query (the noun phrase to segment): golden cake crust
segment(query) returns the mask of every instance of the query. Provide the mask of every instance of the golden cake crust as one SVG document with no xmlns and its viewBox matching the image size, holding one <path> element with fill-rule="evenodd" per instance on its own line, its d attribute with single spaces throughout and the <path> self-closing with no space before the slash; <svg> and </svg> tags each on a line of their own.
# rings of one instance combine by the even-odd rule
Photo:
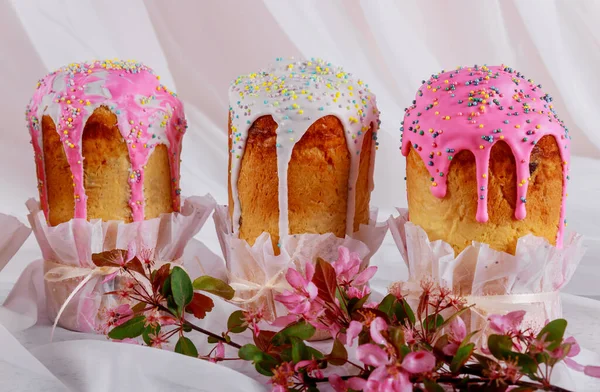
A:
<svg viewBox="0 0 600 392">
<path fill-rule="evenodd" d="M 328 115 L 314 122 L 294 148 L 288 170 L 289 234 L 314 233 L 321 234 L 330 232 L 341 238 L 345 235 L 348 200 L 348 189 L 350 166 L 350 157 L 342 124 L 336 116 Z M 244 154 L 242 158 L 238 183 L 238 191 L 241 209 L 241 214 L 239 235 L 251 245 L 262 232 L 270 233 L 276 252 L 279 239 L 278 222 L 279 218 L 276 137 L 277 125 L 271 116 L 267 115 L 259 118 L 253 123 L 249 131 Z M 372 149 L 372 128 L 364 136 L 360 160 L 356 194 L 354 230 L 358 230 L 360 224 L 368 224 L 369 218 L 370 184 L 369 180 Z M 229 212 L 233 215 L 233 201 L 231 187 L 229 185 Z M 228 169 L 231 171 L 231 155 Z M 232 131 L 230 122 L 229 129 L 230 137 Z"/>
<path fill-rule="evenodd" d="M 517 200 L 517 183 L 515 158 L 509 146 L 503 142 L 496 143 L 492 148 L 489 167 L 488 204 L 489 221 L 485 223 L 476 222 L 478 195 L 475 160 L 472 153 L 463 151 L 455 155 L 449 169 L 446 196 L 440 199 L 434 196 L 430 190 L 431 184 L 430 175 L 419 155 L 411 148 L 407 158 L 406 180 L 410 221 L 422 227 L 427 233 L 431 241 L 442 240 L 450 244 L 457 254 L 475 241 L 488 244 L 494 249 L 514 254 L 518 239 L 530 233 L 545 238 L 552 244 L 556 244 L 561 208 L 563 181 L 563 165 L 556 141 L 553 136 L 548 135 L 539 140 L 531 155 L 529 188 L 527 194 L 527 216 L 522 220 L 515 219 L 515 204 Z"/>
<path fill-rule="evenodd" d="M 87 220 L 91 219 L 132 221 L 131 209 L 129 205 L 130 195 L 130 163 L 127 145 L 118 128 L 116 115 L 105 106 L 99 106 L 87 120 L 83 133 L 82 148 L 84 175 L 84 185 L 87 197 Z M 54 123 L 49 116 L 42 116 L 42 129 L 45 173 L 49 207 L 49 223 L 54 226 L 73 219 L 75 202 L 71 172 L 63 148 Z M 171 179 L 167 147 L 159 143 L 155 148 L 147 162 L 144 177 L 145 220 L 173 211 L 173 205 L 170 180 Z"/>
</svg>

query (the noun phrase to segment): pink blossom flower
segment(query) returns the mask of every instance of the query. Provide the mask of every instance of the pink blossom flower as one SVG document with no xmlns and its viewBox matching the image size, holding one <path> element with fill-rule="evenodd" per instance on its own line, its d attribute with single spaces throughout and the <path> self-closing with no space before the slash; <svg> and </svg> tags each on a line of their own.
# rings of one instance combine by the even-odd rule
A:
<svg viewBox="0 0 600 392">
<path fill-rule="evenodd" d="M 388 291 L 389 293 L 393 295 L 399 300 L 403 298 L 402 291 L 402 282 L 394 282 L 389 286 Z"/>
<path fill-rule="evenodd" d="M 388 326 L 384 319 L 380 317 L 376 317 L 370 324 L 370 335 L 374 342 L 378 344 L 385 345 L 388 343 L 381 333 L 383 331 L 387 331 Z"/>
<path fill-rule="evenodd" d="M 355 298 L 361 299 L 362 298 L 370 294 L 370 289 L 369 287 L 365 285 L 360 289 L 357 288 L 352 286 L 348 288 L 347 293 L 347 294 L 350 299 Z"/>
<path fill-rule="evenodd" d="M 567 355 L 568 357 L 572 357 L 576 356 L 580 353 L 581 349 L 578 343 L 574 337 L 570 337 L 566 339 L 565 339 L 563 343 L 570 343 L 571 345 L 570 349 Z"/>
<path fill-rule="evenodd" d="M 442 350 L 446 355 L 453 356 L 455 355 L 463 339 L 465 339 L 467 333 L 466 330 L 466 326 L 463 320 L 459 317 L 455 317 L 450 323 L 449 328 L 450 328 L 449 337 L 449 344 L 445 346 Z"/>
<path fill-rule="evenodd" d="M 416 352 L 411 352 L 407 354 L 404 358 L 402 362 L 402 367 L 406 370 L 411 373 L 419 373 L 430 372 L 434 368 L 436 364 L 436 360 L 434 356 L 430 353 L 425 351 L 420 351 Z"/>
<path fill-rule="evenodd" d="M 323 371 L 319 368 L 319 364 L 316 360 L 312 359 L 313 360 L 306 360 L 300 361 L 296 364 L 295 369 L 296 373 L 302 369 L 306 370 L 307 374 L 314 378 L 321 379 L 323 378 Z"/>
<path fill-rule="evenodd" d="M 138 257 L 142 264 L 149 265 L 153 265 L 154 261 L 154 249 L 148 248 L 142 248 L 137 254 Z"/>
<path fill-rule="evenodd" d="M 366 380 L 358 377 L 354 377 L 347 380 L 343 380 L 340 376 L 336 374 L 332 374 L 329 378 L 329 382 L 330 384 L 336 392 L 346 392 L 350 389 L 357 391 L 360 391 L 364 389 L 366 385 Z"/>
<path fill-rule="evenodd" d="M 151 333 L 147 335 L 150 341 L 150 342 L 149 346 L 157 348 L 162 348 L 164 344 L 168 343 L 168 339 L 167 339 L 165 334 L 153 334 Z"/>
<path fill-rule="evenodd" d="M 488 317 L 489 324 L 491 329 L 495 332 L 501 334 L 509 334 L 517 332 L 522 322 L 526 312 L 522 310 L 511 312 L 505 315 L 492 315 Z"/>
<path fill-rule="evenodd" d="M 291 268 L 286 272 L 286 279 L 288 282 L 295 290 L 292 292 L 286 290 L 281 294 L 276 296 L 276 300 L 281 303 L 293 314 L 303 314 L 309 311 L 311 307 L 311 303 L 317 298 L 318 290 L 315 284 L 311 282 L 314 272 L 314 267 L 312 263 L 306 263 L 306 279 L 297 271 Z"/>
<path fill-rule="evenodd" d="M 346 331 L 345 339 L 347 347 L 348 346 L 352 346 L 354 341 L 362 331 L 363 329 L 363 324 L 355 320 L 351 321 Z"/>
<path fill-rule="evenodd" d="M 264 309 L 265 308 L 261 307 L 255 310 L 245 311 L 243 313 L 245 321 L 252 329 L 255 336 L 258 336 L 260 332 L 259 322 L 264 318 Z"/>
<path fill-rule="evenodd" d="M 410 326 L 409 328 L 403 327 L 403 331 L 404 337 L 406 344 L 411 345 L 415 343 L 416 343 L 415 331 Z"/>
<path fill-rule="evenodd" d="M 164 313 L 155 308 L 145 312 L 146 318 L 146 323 L 145 321 L 146 326 L 149 325 L 160 325 L 162 326 L 173 325 L 177 323 L 177 319 L 176 319 L 170 315 Z"/>
<path fill-rule="evenodd" d="M 288 390 L 288 386 L 295 374 L 294 368 L 292 362 L 284 362 L 276 368 L 272 370 L 273 374 L 272 378 L 269 382 L 273 385 L 272 392 L 284 392 Z"/>
<path fill-rule="evenodd" d="M 123 304 L 108 310 L 106 314 L 108 319 L 107 324 L 110 326 L 115 327 L 123 324 L 133 318 L 133 312 L 129 304 Z"/>
<path fill-rule="evenodd" d="M 219 341 L 215 347 L 214 350 L 214 355 L 208 359 L 210 360 L 208 361 L 215 363 L 221 360 L 225 357 L 225 349 L 224 345 L 222 341 Z"/>
<path fill-rule="evenodd" d="M 588 376 L 596 378 L 600 378 L 600 366 L 585 366 L 584 369 L 584 374 Z"/>
<path fill-rule="evenodd" d="M 359 273 L 361 261 L 357 253 L 350 253 L 349 249 L 345 247 L 338 247 L 338 259 L 334 262 L 332 264 L 336 273 L 338 283 L 343 286 L 348 286 L 352 285 L 357 286 L 361 286 L 367 283 L 373 276 L 377 270 L 377 268 L 373 266 L 367 268 Z"/>
<path fill-rule="evenodd" d="M 358 347 L 357 354 L 359 360 L 365 364 L 376 368 L 369 376 L 364 391 L 412 391 L 412 384 L 409 379 L 409 373 L 423 373 L 432 371 L 436 363 L 436 359 L 431 353 L 424 351 L 412 352 L 406 355 L 401 363 L 389 355 L 388 352 L 377 345 L 369 343 Z"/>
</svg>

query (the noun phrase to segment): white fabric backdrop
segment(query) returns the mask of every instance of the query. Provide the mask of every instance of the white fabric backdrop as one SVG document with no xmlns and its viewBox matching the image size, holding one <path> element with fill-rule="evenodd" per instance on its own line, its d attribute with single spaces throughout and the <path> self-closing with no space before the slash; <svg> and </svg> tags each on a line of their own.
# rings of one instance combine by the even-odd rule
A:
<svg viewBox="0 0 600 392">
<path fill-rule="evenodd" d="M 309 1 L 259 0 L 162 1 L 158 0 L 0 0 L 0 119 L 0 211 L 26 219 L 25 199 L 37 195 L 33 156 L 24 122 L 23 112 L 37 80 L 50 70 L 71 62 L 99 58 L 133 58 L 151 65 L 184 101 L 190 127 L 184 143 L 181 186 L 185 195 L 212 193 L 219 202 L 226 203 L 227 87 L 237 74 L 258 70 L 279 56 L 324 57 L 366 80 L 377 95 L 382 114 L 373 203 L 389 214 L 394 206 L 405 206 L 404 161 L 398 149 L 403 108 L 410 103 L 421 80 L 444 68 L 449 69 L 458 65 L 507 63 L 542 84 L 555 99 L 555 107 L 572 131 L 574 153 L 568 205 L 569 228 L 587 235 L 588 253 L 567 291 L 578 294 L 600 295 L 600 264 L 600 205 L 600 131 L 600 112 L 594 107 L 599 90 L 600 43 L 600 2 L 593 0 L 477 0 L 467 1 L 315 0 Z M 33 237 L 0 275 L 0 281 L 14 282 L 25 265 L 38 255 L 35 242 Z M 208 224 L 200 237 L 215 239 Z"/>
</svg>

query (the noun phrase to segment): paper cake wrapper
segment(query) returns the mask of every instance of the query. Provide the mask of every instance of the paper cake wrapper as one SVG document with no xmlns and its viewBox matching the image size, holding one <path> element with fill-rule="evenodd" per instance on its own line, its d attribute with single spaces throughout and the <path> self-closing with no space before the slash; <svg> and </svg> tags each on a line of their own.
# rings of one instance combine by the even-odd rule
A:
<svg viewBox="0 0 600 392">
<path fill-rule="evenodd" d="M 585 252 L 582 235 L 574 233 L 567 233 L 562 249 L 556 248 L 545 239 L 530 234 L 518 240 L 515 255 L 493 250 L 486 244 L 474 242 L 455 257 L 453 247 L 442 240 L 430 241 L 425 231 L 408 220 L 408 209 L 398 209 L 400 216 L 388 219 L 390 231 L 409 270 L 409 281 L 401 284 L 411 292 L 413 297 L 418 297 L 422 280 L 428 279 L 442 287 L 451 289 L 453 293 L 465 297 L 469 306 L 473 304 L 466 321 L 471 330 L 483 330 L 482 338 L 488 334 L 485 328 L 487 317 L 492 314 L 504 314 L 516 310 L 526 310 L 524 326 L 537 330 L 541 329 L 547 321 L 562 317 L 559 290 L 569 282 Z"/>
<path fill-rule="evenodd" d="M 92 254 L 118 249 L 127 249 L 130 242 L 134 241 L 139 249 L 154 249 L 155 260 L 181 264 L 186 247 L 194 235 L 198 233 L 212 212 L 216 203 L 210 195 L 200 197 L 192 197 L 185 199 L 180 212 L 162 214 L 156 218 L 138 222 L 126 223 L 119 221 L 110 221 L 74 219 L 56 226 L 49 226 L 38 202 L 31 198 L 26 204 L 30 212 L 28 216 L 34 234 L 41 249 L 44 262 L 45 286 L 48 314 L 54 322 L 60 309 L 82 280 L 96 268 L 92 261 Z M 119 275 L 110 281 L 104 282 L 106 275 L 95 274 L 69 302 L 58 321 L 58 325 L 71 330 L 82 332 L 97 332 L 104 333 L 104 324 L 106 311 L 125 302 L 114 295 L 104 295 L 104 293 L 121 289 L 129 278 Z M 208 263 L 214 265 L 218 264 L 203 245 L 194 244 L 189 247 L 189 255 L 184 256 L 193 264 L 208 257 Z M 60 280 L 50 279 L 54 274 L 47 274 L 50 270 L 66 266 L 70 267 L 68 274 L 80 276 Z"/>
<path fill-rule="evenodd" d="M 30 235 L 31 230 L 22 223 L 15 217 L 0 213 L 0 272 L 10 260 L 17 252 Z"/>
<path fill-rule="evenodd" d="M 387 232 L 387 222 L 376 223 L 377 210 L 372 210 L 370 224 L 361 226 L 351 237 L 339 238 L 332 234 L 303 234 L 291 235 L 286 244 L 281 248 L 279 256 L 274 254 L 270 235 L 265 232 L 258 237 L 253 246 L 233 234 L 232 227 L 227 206 L 217 206 L 213 215 L 216 229 L 228 273 L 229 284 L 236 290 L 236 295 L 232 301 L 243 308 L 253 310 L 262 309 L 267 320 L 272 320 L 287 313 L 285 307 L 275 301 L 275 296 L 287 289 L 291 289 L 285 278 L 287 269 L 293 266 L 304 275 L 304 266 L 309 262 L 315 263 L 318 257 L 330 262 L 337 260 L 339 246 L 345 246 L 352 252 L 358 253 L 362 261 L 361 268 L 366 268 L 372 255 L 378 250 Z"/>
</svg>

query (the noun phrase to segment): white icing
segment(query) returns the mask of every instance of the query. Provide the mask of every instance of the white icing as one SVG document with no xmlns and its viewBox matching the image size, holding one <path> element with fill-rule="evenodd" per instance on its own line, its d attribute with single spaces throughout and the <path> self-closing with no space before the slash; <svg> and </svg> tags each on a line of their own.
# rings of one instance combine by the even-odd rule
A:
<svg viewBox="0 0 600 392">
<path fill-rule="evenodd" d="M 277 63 L 267 70 L 239 77 L 233 82 L 229 92 L 232 140 L 231 186 L 234 206 L 233 217 L 233 233 L 239 236 L 241 209 L 237 186 L 241 162 L 249 130 L 255 120 L 269 114 L 277 124 L 277 168 L 279 184 L 279 227 L 280 245 L 284 245 L 289 233 L 288 208 L 288 167 L 294 147 L 312 124 L 321 118 L 330 115 L 336 116 L 344 127 L 348 150 L 351 158 L 351 165 L 349 175 L 346 224 L 346 234 L 351 235 L 353 231 L 355 210 L 356 186 L 359 170 L 360 156 L 364 135 L 373 128 L 373 147 L 376 145 L 376 134 L 379 124 L 379 112 L 376 105 L 375 97 L 364 83 L 342 69 L 319 59 L 297 61 L 278 59 Z M 374 163 L 375 148 L 373 148 L 370 163 L 369 190 L 373 188 L 372 178 Z"/>
</svg>

